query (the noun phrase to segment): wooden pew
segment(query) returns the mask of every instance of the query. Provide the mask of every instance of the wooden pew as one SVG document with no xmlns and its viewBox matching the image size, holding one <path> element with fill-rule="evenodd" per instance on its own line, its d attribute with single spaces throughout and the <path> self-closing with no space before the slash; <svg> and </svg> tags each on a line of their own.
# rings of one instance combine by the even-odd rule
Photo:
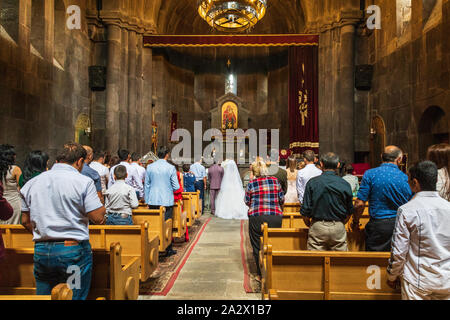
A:
<svg viewBox="0 0 450 320">
<path fill-rule="evenodd" d="M 52 289 L 51 295 L 0 295 L 0 301 L 8 301 L 17 300 L 21 301 L 32 300 L 72 300 L 73 292 L 68 286 L 69 285 L 62 283 L 64 284 L 59 284 Z"/>
<path fill-rule="evenodd" d="M 259 262 L 262 269 L 265 262 L 264 249 L 269 245 L 271 245 L 274 251 L 286 251 L 307 250 L 307 244 L 309 228 L 268 228 L 268 224 L 264 223 L 261 227 L 263 235 L 260 239 L 260 243 Z M 347 243 L 349 252 L 360 252 L 365 250 L 365 234 L 363 229 L 357 232 L 349 231 L 347 233 Z"/>
<path fill-rule="evenodd" d="M 159 238 L 157 234 L 153 234 L 149 232 L 149 223 L 143 223 L 142 225 L 122 226 L 90 226 L 89 229 L 91 247 L 94 249 L 102 249 L 107 250 L 112 242 L 119 242 L 122 249 L 122 262 L 126 264 L 134 258 L 138 258 L 140 262 L 140 280 L 145 281 L 149 279 L 153 272 L 157 269 L 159 261 Z"/>
<path fill-rule="evenodd" d="M 183 206 L 186 211 L 187 221 L 187 226 L 190 227 L 193 225 L 196 219 L 195 216 L 195 204 L 192 198 L 194 197 L 189 193 L 183 193 Z"/>
<path fill-rule="evenodd" d="M 93 265 L 91 286 L 88 299 L 95 299 L 98 297 L 105 297 L 112 300 L 136 300 L 139 293 L 139 258 L 133 258 L 126 264 L 122 266 L 122 249 L 118 243 L 113 243 L 108 250 L 100 249 L 93 249 Z M 2 273 L 0 277 L 0 294 L 5 295 L 35 295 L 36 291 L 36 284 L 33 272 L 34 266 L 33 255 L 34 257 L 34 248 L 22 249 L 24 248 L 15 249 L 7 248 L 5 257 L 0 263 L 0 269 Z"/>
<path fill-rule="evenodd" d="M 105 225 L 99 226 L 93 225 L 89 226 L 90 242 L 92 248 L 108 250 L 111 243 L 116 242 L 120 242 L 122 249 L 122 254 L 123 262 L 126 263 L 131 259 L 137 257 L 140 261 L 140 281 L 146 281 L 156 269 L 158 265 L 159 255 L 159 239 L 158 235 L 149 233 L 149 226 L 147 222 L 139 226 L 135 225 L 129 226 L 117 226 Z M 4 231 L 4 240 L 6 248 L 14 248 L 33 249 L 34 245 L 31 234 L 21 225 L 2 225 L 0 229 Z"/>
<path fill-rule="evenodd" d="M 135 225 L 140 225 L 148 221 L 149 227 L 149 238 L 153 238 L 155 234 L 159 237 L 159 251 L 164 252 L 168 246 L 172 243 L 172 229 L 173 219 L 169 219 L 165 222 L 165 208 L 161 206 L 159 210 L 154 210 L 146 208 L 140 208 L 133 210 L 133 214 L 132 218 Z"/>
<path fill-rule="evenodd" d="M 267 263 L 262 271 L 263 277 L 262 283 L 263 287 L 262 293 L 263 299 L 296 300 L 368 300 L 401 299 L 400 293 L 390 288 L 387 284 L 386 269 L 390 253 L 384 252 L 380 253 L 374 252 L 328 252 L 306 251 L 272 251 L 272 245 L 265 247 L 267 258 Z"/>
<path fill-rule="evenodd" d="M 173 237 L 180 238 L 184 236 L 186 232 L 187 224 L 187 213 L 185 209 L 182 210 L 182 202 L 180 201 L 175 204 L 174 208 L 172 232 Z"/>
<path fill-rule="evenodd" d="M 300 207 L 301 207 L 300 203 L 285 203 L 283 206 L 283 213 L 300 213 Z"/>
<path fill-rule="evenodd" d="M 192 196 L 192 200 L 195 206 L 195 215 L 194 213 L 195 219 L 196 219 L 200 218 L 202 214 L 202 205 L 200 197 L 200 192 L 199 190 L 196 192 L 183 192 L 183 195 L 190 195 Z"/>
<path fill-rule="evenodd" d="M 307 228 L 306 224 L 304 222 L 300 213 L 295 213 L 291 212 L 293 213 L 283 213 L 282 220 L 282 228 Z"/>
</svg>

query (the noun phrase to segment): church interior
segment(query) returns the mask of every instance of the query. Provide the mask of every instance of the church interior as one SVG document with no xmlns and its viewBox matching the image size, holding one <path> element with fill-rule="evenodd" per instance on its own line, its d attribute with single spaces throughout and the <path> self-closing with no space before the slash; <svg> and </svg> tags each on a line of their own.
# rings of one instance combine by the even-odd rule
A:
<svg viewBox="0 0 450 320">
<path fill-rule="evenodd" d="M 223 132 L 227 129 L 279 129 L 279 148 L 297 155 L 312 147 L 317 153 L 336 152 L 344 163 L 365 164 L 375 169 L 382 162 L 380 155 L 388 144 L 398 146 L 404 153 L 406 167 L 426 157 L 428 146 L 449 142 L 450 106 L 450 0 L 444 0 L 182 0 L 0 0 L 0 143 L 14 146 L 18 165 L 22 165 L 28 153 L 34 150 L 46 150 L 53 165 L 60 147 L 70 141 L 115 154 L 121 148 L 144 155 L 162 146 L 172 148 L 177 144 L 172 135 L 175 129 L 186 129 L 194 136 L 195 122 L 201 121 L 202 131 L 216 127 Z M 382 283 L 379 294 L 357 286 L 360 272 L 356 270 L 352 282 L 340 292 L 338 280 L 326 281 L 320 277 L 303 289 L 304 295 L 290 296 L 290 291 L 271 291 L 276 285 L 289 287 L 286 283 L 295 273 L 292 264 L 281 265 L 285 258 L 270 250 L 270 262 L 275 267 L 264 272 L 261 284 L 247 276 L 254 265 L 240 261 L 246 250 L 245 222 L 227 221 L 223 223 L 203 214 L 195 193 L 185 198 L 189 207 L 185 223 L 192 223 L 192 227 L 181 224 L 177 227 L 190 232 L 195 254 L 176 257 L 179 269 L 158 275 L 158 283 L 127 284 L 126 288 L 113 299 L 238 299 L 286 299 L 298 297 L 316 299 L 397 299 L 400 295 Z M 302 271 L 335 279 L 347 270 L 337 254 L 315 259 L 307 256 Z M 126 237 L 92 230 L 91 238 L 109 249 L 109 240 L 128 241 Z M 386 255 L 375 253 L 367 258 L 354 254 L 354 266 L 365 265 L 367 259 L 386 265 Z M 301 55 L 312 53 L 314 63 L 293 64 L 295 52 Z M 264 235 L 272 238 L 274 248 L 284 240 L 270 227 Z M 293 214 L 299 208 L 292 208 L 292 217 L 286 224 L 294 229 L 305 227 Z M 246 14 L 242 21 L 226 14 L 234 5 Z M 17 230 L 13 229 L 4 238 L 6 247 L 13 244 Z M 212 3 L 222 11 L 211 20 L 213 10 L 201 13 Z M 198 273 L 212 258 L 213 274 Z M 294 86 L 296 72 L 302 76 L 304 90 Z M 268 265 L 264 243 L 262 261 Z M 129 253 L 122 264 L 133 262 Z M 296 229 L 301 244 L 305 235 Z M 160 250 L 168 240 L 159 240 Z M 154 234 L 149 232 L 148 244 Z M 129 271 L 123 271 L 117 281 Z"/>
</svg>

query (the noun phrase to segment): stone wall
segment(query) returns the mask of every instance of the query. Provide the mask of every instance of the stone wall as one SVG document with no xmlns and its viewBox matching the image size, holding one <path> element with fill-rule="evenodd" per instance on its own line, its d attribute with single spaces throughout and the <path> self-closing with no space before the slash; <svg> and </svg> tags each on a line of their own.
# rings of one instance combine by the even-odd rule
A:
<svg viewBox="0 0 450 320">
<path fill-rule="evenodd" d="M 374 76 L 372 90 L 356 97 L 367 96 L 361 100 L 361 106 L 371 117 L 378 115 L 383 119 L 386 127 L 386 144 L 394 144 L 399 146 L 410 155 L 409 159 L 411 163 L 425 157 L 425 152 L 429 144 L 448 140 L 450 117 L 450 38 L 449 34 L 450 26 L 450 1 L 445 0 L 441 1 L 412 0 L 411 19 L 403 32 L 399 34 L 396 24 L 396 2 L 389 0 L 372 1 L 380 7 L 383 14 L 382 29 L 359 37 L 358 44 L 359 62 L 374 65 Z M 359 132 L 363 131 L 364 138 L 369 134 L 370 118 L 361 117 L 354 123 L 359 123 Z M 431 107 L 438 107 L 445 115 L 441 120 L 435 117 L 423 118 L 425 111 Z M 421 120 L 426 123 L 432 132 L 421 132 Z M 434 134 L 434 138 L 425 138 L 429 134 Z M 367 150 L 370 146 L 366 143 L 363 147 Z M 355 137 L 355 141 L 359 141 L 359 137 Z"/>
</svg>

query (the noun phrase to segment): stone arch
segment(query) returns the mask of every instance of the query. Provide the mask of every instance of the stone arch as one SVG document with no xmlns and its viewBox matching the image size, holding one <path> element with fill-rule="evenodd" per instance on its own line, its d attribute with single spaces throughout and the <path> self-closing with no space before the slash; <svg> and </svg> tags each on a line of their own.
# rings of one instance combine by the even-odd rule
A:
<svg viewBox="0 0 450 320">
<path fill-rule="evenodd" d="M 0 0 L 0 35 L 5 37 L 17 43 L 18 43 L 19 31 L 19 1 L 15 0 Z"/>
<path fill-rule="evenodd" d="M 79 143 L 83 145 L 91 145 L 91 123 L 90 119 L 88 115 L 81 113 L 77 118 L 75 126 L 75 142 Z"/>
<path fill-rule="evenodd" d="M 44 55 L 45 45 L 45 1 L 39 0 L 32 0 L 31 7 L 31 19 L 30 42 L 31 52 L 43 60 Z"/>
<path fill-rule="evenodd" d="M 64 0 L 55 0 L 54 5 L 54 56 L 53 61 L 54 65 L 61 69 L 65 69 L 66 44 L 65 38 L 66 22 L 66 8 Z"/>
<path fill-rule="evenodd" d="M 420 119 L 418 125 L 419 159 L 425 159 L 428 147 L 435 144 L 442 143 L 449 143 L 449 137 L 448 118 L 444 110 L 438 106 L 430 106 L 425 110 Z"/>
<path fill-rule="evenodd" d="M 384 120 L 381 116 L 377 115 L 377 116 L 373 117 L 371 125 L 370 159 L 371 167 L 378 167 L 381 163 L 381 155 L 383 152 L 386 145 L 386 128 Z"/>
</svg>

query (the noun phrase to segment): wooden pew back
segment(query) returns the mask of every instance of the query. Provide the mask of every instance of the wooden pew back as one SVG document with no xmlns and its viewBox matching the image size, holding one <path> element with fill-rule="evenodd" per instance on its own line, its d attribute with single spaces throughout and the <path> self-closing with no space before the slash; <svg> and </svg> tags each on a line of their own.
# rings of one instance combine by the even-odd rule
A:
<svg viewBox="0 0 450 320">
<path fill-rule="evenodd" d="M 200 192 L 199 190 L 195 192 L 183 192 L 183 195 L 190 195 L 193 197 L 191 198 L 194 204 L 195 208 L 195 215 L 194 213 L 195 219 L 196 219 L 200 218 L 202 214 L 202 208 L 200 196 Z"/>
<path fill-rule="evenodd" d="M 174 207 L 173 224 L 172 231 L 173 229 L 173 237 L 180 238 L 184 236 L 186 232 L 187 224 L 187 213 L 185 209 L 182 205 L 182 201 L 180 201 L 176 203 Z"/>
<path fill-rule="evenodd" d="M 190 227 L 193 225 L 196 219 L 195 216 L 195 208 L 196 208 L 195 204 L 193 200 L 193 196 L 189 193 L 183 193 L 183 206 L 186 211 L 187 219 L 187 226 Z"/>
<path fill-rule="evenodd" d="M 32 300 L 72 300 L 73 293 L 71 289 L 69 288 L 67 284 L 59 284 L 52 289 L 51 295 L 0 295 L 0 301 L 8 301 L 17 300 L 21 301 Z"/>
<path fill-rule="evenodd" d="M 159 236 L 159 251 L 164 252 L 168 246 L 172 243 L 172 227 L 173 219 L 169 219 L 165 222 L 165 208 L 161 206 L 159 210 L 154 210 L 146 208 L 140 208 L 133 210 L 133 223 L 136 225 L 140 225 L 146 222 L 149 224 L 149 238 L 153 238 L 155 234 Z"/>
<path fill-rule="evenodd" d="M 321 299 L 328 300 L 363 300 L 396 299 L 402 298 L 399 293 L 386 285 L 387 278 L 386 271 L 389 253 L 359 252 L 328 252 L 306 251 L 272 251 L 272 246 L 266 247 L 267 263 L 264 273 L 263 289 L 263 297 L 268 298 L 271 291 L 272 298 L 284 299 L 307 300 L 312 299 L 317 300 Z"/>
</svg>

